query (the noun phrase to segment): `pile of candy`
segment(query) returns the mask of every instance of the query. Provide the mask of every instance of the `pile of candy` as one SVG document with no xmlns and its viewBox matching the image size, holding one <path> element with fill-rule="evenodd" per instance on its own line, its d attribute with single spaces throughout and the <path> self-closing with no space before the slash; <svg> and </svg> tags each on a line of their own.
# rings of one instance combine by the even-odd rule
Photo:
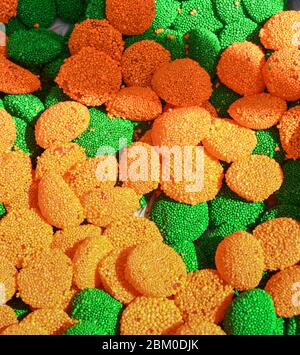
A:
<svg viewBox="0 0 300 355">
<path fill-rule="evenodd" d="M 7 31 L 0 36 L 0 225 L 0 334 L 135 335 L 139 334 L 289 335 L 300 334 L 300 54 L 300 12 L 289 10 L 285 0 L 0 0 L 0 19 Z M 177 173 L 185 169 L 174 158 L 169 161 L 169 180 L 163 177 L 162 147 L 188 149 L 194 173 L 178 181 Z M 71 26 L 63 36 L 51 30 L 57 17 Z M 204 186 L 196 191 L 189 189 L 197 179 L 201 164 Z M 120 178 L 128 172 L 128 166 L 135 166 L 137 175 L 147 178 Z M 140 164 L 139 150 L 147 153 L 146 164 Z M 198 153 L 203 146 L 204 152 L 199 165 Z"/>
</svg>

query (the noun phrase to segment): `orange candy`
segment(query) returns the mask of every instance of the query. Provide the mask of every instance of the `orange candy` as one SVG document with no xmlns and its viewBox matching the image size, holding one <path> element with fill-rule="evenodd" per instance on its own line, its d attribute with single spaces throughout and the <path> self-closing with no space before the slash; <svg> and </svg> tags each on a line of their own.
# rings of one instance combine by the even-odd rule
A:
<svg viewBox="0 0 300 355">
<path fill-rule="evenodd" d="M 135 211 L 139 209 L 139 197 L 133 189 L 127 188 L 116 187 L 104 189 L 98 188 L 92 190 L 81 198 L 81 202 L 83 206 L 86 218 L 91 223 L 97 226 L 104 227 L 108 226 L 111 223 L 118 220 L 123 217 L 132 216 Z"/>
<path fill-rule="evenodd" d="M 135 121 L 148 121 L 153 120 L 159 116 L 162 112 L 162 105 L 160 99 L 152 89 L 145 87 L 132 86 L 130 87 L 126 87 L 120 90 L 116 96 L 107 104 L 107 110 L 109 114 L 114 116 L 132 120 Z"/>
<path fill-rule="evenodd" d="M 39 326 L 32 323 L 28 324 L 29 323 L 25 324 L 21 322 L 21 323 L 9 326 L 0 334 L 5 335 L 49 335 L 47 331 Z"/>
<path fill-rule="evenodd" d="M 264 80 L 261 72 L 265 64 L 265 56 L 262 50 L 256 45 L 250 42 L 243 42 L 241 43 L 235 43 L 228 47 L 222 54 L 217 67 L 217 72 L 221 82 L 240 95 L 248 95 L 257 94 L 263 92 L 265 88 Z"/>
<path fill-rule="evenodd" d="M 149 242 L 147 243 L 143 243 L 135 247 L 129 255 L 127 261 L 125 272 L 125 277 L 133 287 L 143 295 L 149 297 L 168 297 L 177 293 L 183 286 L 187 276 L 185 264 L 179 255 L 170 247 L 162 243 L 156 242 Z"/>
<path fill-rule="evenodd" d="M 155 0 L 106 0 L 106 16 L 110 23 L 124 35 L 136 35 L 141 34 L 147 30 L 150 27 L 155 16 Z"/>
<path fill-rule="evenodd" d="M 114 298 L 123 303 L 127 304 L 134 300 L 138 296 L 140 295 L 126 279 L 125 276 L 125 266 L 130 252 L 132 248 L 128 248 L 114 251 L 107 256 L 101 261 L 99 265 L 98 270 L 100 277 L 104 290 L 114 297 Z"/>
<path fill-rule="evenodd" d="M 71 141 L 81 135 L 87 128 L 89 124 L 90 116 L 89 110 L 83 105 L 79 103 L 70 101 L 61 102 L 48 108 L 48 109 L 43 112 L 37 121 L 35 128 L 35 136 L 37 144 L 45 149 L 50 147 L 50 146 L 63 144 Z"/>
<path fill-rule="evenodd" d="M 35 310 L 25 317 L 21 322 L 21 326 L 37 326 L 43 329 L 50 335 L 59 335 L 64 333 L 68 328 L 77 323 L 77 321 L 70 318 L 67 313 L 60 309 L 50 309 L 44 308 L 46 309 L 41 309 Z"/>
<path fill-rule="evenodd" d="M 106 236 L 100 236 L 98 237 L 89 237 L 84 240 L 79 246 L 76 251 L 73 258 L 73 281 L 77 288 L 81 289 L 99 287 L 101 284 L 97 268 L 101 260 L 113 250 L 113 246 L 112 245 Z"/>
<path fill-rule="evenodd" d="M 83 209 L 78 198 L 63 179 L 61 176 L 52 173 L 44 176 L 39 183 L 38 192 L 38 203 L 42 214 L 48 223 L 58 228 L 65 228 L 80 225 L 84 219 Z"/>
<path fill-rule="evenodd" d="M 10 114 L 7 113 L 4 109 L 0 109 L 0 124 L 1 128 L 0 135 L 0 151 L 8 151 L 13 145 L 16 138 L 16 127 L 14 123 L 13 119 Z"/>
<path fill-rule="evenodd" d="M 14 264 L 8 259 L 2 256 L 0 256 L 0 284 L 3 288 L 2 290 L 0 286 L 0 308 L 1 310 L 2 302 L 6 303 L 8 301 L 12 298 L 16 291 L 16 283 L 17 269 L 16 269 Z"/>
<path fill-rule="evenodd" d="M 124 185 L 122 186 L 131 188 L 139 195 L 144 195 L 158 188 L 160 177 L 160 161 L 159 156 L 154 147 L 144 143 L 136 142 L 122 151 L 120 159 L 119 173 Z"/>
<path fill-rule="evenodd" d="M 163 239 L 156 224 L 148 219 L 134 216 L 127 216 L 125 217 L 121 217 L 108 226 L 104 232 L 104 235 L 107 236 L 110 241 L 116 249 L 122 249 L 126 247 L 134 246 L 138 245 L 142 243 L 153 241 L 162 242 Z"/>
<path fill-rule="evenodd" d="M 176 330 L 176 335 L 226 335 L 226 334 L 222 329 L 221 327 L 213 323 L 200 319 L 202 320 L 197 320 L 197 322 L 190 322 L 186 323 L 180 327 Z"/>
<path fill-rule="evenodd" d="M 286 155 L 286 159 L 300 159 L 300 107 L 296 106 L 284 114 L 280 122 L 279 127 L 280 139 L 282 146 L 287 154 Z"/>
<path fill-rule="evenodd" d="M 187 106 L 200 105 L 209 99 L 212 93 L 212 85 L 209 74 L 195 61 L 187 58 L 183 59 L 178 59 L 170 63 L 166 63 L 160 66 L 153 75 L 152 84 L 153 89 L 158 95 L 161 98 L 168 103 L 177 106 Z"/>
<path fill-rule="evenodd" d="M 206 151 L 213 156 L 218 159 L 225 161 L 229 163 L 238 159 L 246 156 L 250 156 L 252 152 L 255 148 L 257 144 L 257 139 L 254 131 L 240 126 L 232 120 L 226 119 L 214 119 L 213 123 L 207 136 L 203 141 L 203 144 Z"/>
<path fill-rule="evenodd" d="M 17 15 L 18 0 L 1 0 L 0 3 L 0 22 L 4 23 L 4 24 L 8 23 L 9 19 Z"/>
<path fill-rule="evenodd" d="M 288 101 L 295 101 L 300 99 L 300 63 L 299 59 L 300 51 L 296 48 L 288 48 L 281 49 L 273 53 L 269 58 L 262 71 L 265 83 L 270 94 L 281 98 Z"/>
<path fill-rule="evenodd" d="M 163 335 L 172 334 L 182 323 L 182 317 L 179 310 L 174 303 L 174 301 L 163 298 L 138 297 L 126 307 L 122 314 L 120 322 L 121 327 L 120 328 L 121 335 Z"/>
<path fill-rule="evenodd" d="M 99 156 L 87 159 L 78 163 L 74 165 L 64 174 L 64 178 L 76 195 L 77 197 L 81 198 L 85 194 L 97 187 L 108 188 L 113 188 L 117 182 L 118 172 L 118 163 L 117 159 L 113 156 Z M 107 167 L 112 170 L 107 171 Z"/>
<path fill-rule="evenodd" d="M 77 54 L 82 48 L 87 47 L 92 47 L 109 55 L 113 59 L 117 61 L 121 60 L 123 49 L 124 51 L 124 42 L 122 38 L 122 34 L 117 30 L 109 24 L 107 20 L 88 19 L 75 25 L 74 29 L 71 34 L 69 41 L 69 47 L 71 55 Z"/>
<path fill-rule="evenodd" d="M 220 323 L 223 319 L 227 308 L 230 304 L 234 293 L 233 288 L 226 283 L 220 276 L 216 270 L 208 269 L 204 269 L 188 274 L 188 277 L 186 287 L 182 289 L 176 294 L 174 299 L 183 316 L 184 320 L 189 322 L 196 318 L 203 319 L 216 324 Z"/>
<path fill-rule="evenodd" d="M 17 317 L 15 312 L 14 309 L 6 305 L 1 305 L 0 308 L 0 334 L 6 328 L 10 326 L 18 323 Z"/>
<path fill-rule="evenodd" d="M 108 101 L 119 91 L 122 81 L 122 76 L 120 67 L 118 63 L 105 53 L 97 50 L 91 47 L 84 47 L 80 52 L 65 60 L 55 80 L 61 89 L 72 99 L 88 106 L 99 106 Z"/>
<path fill-rule="evenodd" d="M 12 209 L 0 222 L 0 255 L 6 258 L 15 266 L 19 268 L 23 265 L 24 261 L 29 260 L 38 253 L 49 250 L 50 248 L 53 232 L 52 227 L 39 215 L 38 211 L 21 208 L 19 209 Z"/>
<path fill-rule="evenodd" d="M 36 179 L 41 179 L 45 175 L 50 173 L 54 173 L 63 176 L 73 165 L 85 162 L 86 158 L 85 150 L 76 143 L 66 143 L 61 145 L 56 146 L 52 146 L 45 150 L 37 159 L 36 175 Z"/>
<path fill-rule="evenodd" d="M 263 155 L 253 155 L 249 157 L 245 157 L 234 162 L 232 164 L 226 172 L 226 182 L 230 189 L 243 198 L 249 201 L 264 201 L 280 188 L 283 182 L 283 172 L 279 164 L 275 160 Z"/>
<path fill-rule="evenodd" d="M 265 259 L 265 268 L 268 270 L 281 270 L 296 264 L 300 261 L 300 224 L 295 220 L 288 218 L 275 218 L 258 225 L 253 232 L 253 236 L 260 241 L 264 251 Z"/>
<path fill-rule="evenodd" d="M 249 233 L 240 231 L 227 236 L 219 245 L 217 249 L 215 259 L 218 272 L 225 281 L 236 289 L 242 291 L 254 288 L 260 283 L 264 269 L 264 254 L 263 249 L 259 241 L 250 234 Z"/>
<path fill-rule="evenodd" d="M 299 299 L 300 281 L 300 266 L 294 266 L 286 269 L 277 273 L 270 278 L 266 285 L 265 290 L 267 292 L 270 294 L 273 300 L 276 312 L 279 317 L 289 318 L 300 314 L 300 303 Z"/>
<path fill-rule="evenodd" d="M 240 125 L 251 129 L 260 130 L 266 129 L 270 128 L 274 126 L 279 122 L 283 115 L 287 110 L 287 103 L 282 99 L 267 93 L 259 93 L 261 94 L 252 95 L 243 97 L 235 101 L 229 108 L 228 112 L 233 119 Z"/>
<path fill-rule="evenodd" d="M 39 78 L 28 70 L 23 68 L 7 59 L 2 55 L 0 55 L 0 77 L 6 79 L 0 81 L 0 92 L 8 94 L 25 94 L 32 93 L 40 89 L 41 85 Z"/>
<path fill-rule="evenodd" d="M 277 50 L 288 47 L 298 47 L 300 43 L 299 42 L 299 31 L 300 15 L 299 11 L 283 11 L 271 17 L 264 25 L 260 32 L 260 39 L 265 48 L 275 50 Z"/>
<path fill-rule="evenodd" d="M 21 151 L 11 151 L 13 152 L 0 153 L 0 167 L 1 165 L 0 174 L 0 202 L 10 205 L 17 204 L 20 200 L 20 196 L 27 195 L 28 190 L 32 182 L 32 167 L 30 157 Z"/>
<path fill-rule="evenodd" d="M 24 302 L 34 308 L 61 308 L 67 297 L 71 287 L 72 281 L 72 267 L 71 260 L 61 251 L 57 249 L 42 253 L 31 259 L 29 263 L 24 265 L 17 278 L 17 284 L 20 296 Z"/>
<path fill-rule="evenodd" d="M 101 228 L 92 225 L 86 224 L 88 225 L 82 225 L 74 227 L 70 227 L 60 231 L 58 231 L 54 234 L 51 246 L 53 248 L 57 248 L 63 251 L 68 257 L 72 259 L 77 249 L 82 242 L 88 237 L 97 238 L 101 236 L 102 232 Z"/>
<path fill-rule="evenodd" d="M 166 49 L 156 42 L 151 40 L 143 40 L 133 44 L 124 51 L 122 58 L 122 70 L 123 78 L 127 86 L 139 86 L 146 87 L 151 86 L 151 82 L 153 75 L 158 68 L 163 64 L 169 62 L 171 58 L 170 52 Z"/>
<path fill-rule="evenodd" d="M 194 107 L 176 108 L 168 111 L 164 113 L 158 118 L 154 122 L 151 132 L 152 141 L 154 145 L 171 147 L 180 146 L 196 146 L 208 135 L 211 124 L 211 116 L 209 112 L 202 108 L 195 106 Z"/>
<path fill-rule="evenodd" d="M 224 175 L 222 166 L 219 161 L 204 152 L 204 165 L 200 152 L 196 154 L 200 157 L 197 165 L 195 149 L 192 151 L 193 157 L 193 164 L 188 163 L 190 160 L 188 154 L 185 159 L 179 159 L 178 161 L 184 165 L 184 161 L 186 161 L 188 165 L 193 165 L 191 171 L 193 174 L 192 180 L 189 173 L 186 177 L 184 171 L 180 174 L 178 174 L 178 166 L 174 171 L 174 161 L 171 162 L 171 170 L 170 179 L 166 178 L 162 178 L 161 185 L 165 194 L 176 201 L 192 205 L 212 200 L 219 192 L 222 186 L 222 182 Z"/>
</svg>

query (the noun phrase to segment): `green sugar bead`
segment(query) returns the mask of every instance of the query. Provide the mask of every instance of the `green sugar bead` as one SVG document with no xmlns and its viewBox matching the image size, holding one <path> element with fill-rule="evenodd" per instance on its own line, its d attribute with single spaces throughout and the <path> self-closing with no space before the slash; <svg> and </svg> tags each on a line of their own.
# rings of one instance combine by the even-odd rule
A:
<svg viewBox="0 0 300 355">
<path fill-rule="evenodd" d="M 207 268 L 207 261 L 203 251 L 199 248 L 192 242 L 186 241 L 182 241 L 182 242 L 175 244 L 170 245 L 170 247 L 174 250 L 180 255 L 186 266 L 187 273 L 188 272 L 193 272 L 197 270 Z"/>
<path fill-rule="evenodd" d="M 273 335 L 285 335 L 285 319 L 280 317 L 277 317 L 276 321 L 276 325 Z"/>
<path fill-rule="evenodd" d="M 28 123 L 21 119 L 17 117 L 13 117 L 14 122 L 16 126 L 17 133 L 15 142 L 14 143 L 15 147 L 16 147 L 21 150 L 26 154 L 33 158 L 35 158 L 40 155 L 41 151 L 42 151 L 38 146 L 36 143 L 35 138 L 35 134 L 34 127 Z"/>
<path fill-rule="evenodd" d="M 255 132 L 257 139 L 257 144 L 252 154 L 257 155 L 264 155 L 268 156 L 273 159 L 274 159 L 281 164 L 285 161 L 285 154 L 283 149 L 281 145 L 279 133 L 277 127 L 273 127 L 266 130 L 259 130 Z"/>
<path fill-rule="evenodd" d="M 216 251 L 218 246 L 225 237 L 234 233 L 241 230 L 245 231 L 246 227 L 237 226 L 228 223 L 219 226 L 213 229 L 208 231 L 201 236 L 199 240 L 199 247 L 203 252 L 206 258 L 207 262 L 208 268 L 216 268 L 215 263 L 215 257 Z"/>
<path fill-rule="evenodd" d="M 45 107 L 46 108 L 50 107 L 60 102 L 62 102 L 70 100 L 68 96 L 64 93 L 62 89 L 61 89 L 56 85 L 52 87 L 47 95 L 46 95 L 44 103 Z"/>
<path fill-rule="evenodd" d="M 245 200 L 237 195 L 233 192 L 224 184 L 222 189 L 219 193 L 213 200 L 209 202 L 209 206 L 210 226 L 217 227 L 223 224 L 227 224 L 229 223 L 238 227 L 249 227 L 256 224 L 262 214 L 265 210 L 265 204 L 262 202 L 250 202 Z"/>
<path fill-rule="evenodd" d="M 174 22 L 174 28 L 180 32 L 184 34 L 188 33 L 190 30 L 195 29 L 205 28 L 213 32 L 220 30 L 223 26 L 221 22 L 218 19 L 214 12 L 211 0 L 204 0 L 200 1 L 196 0 L 188 0 L 184 2 L 183 1 L 180 13 L 177 16 Z"/>
<path fill-rule="evenodd" d="M 227 310 L 223 324 L 226 334 L 231 335 L 273 335 L 277 327 L 277 318 L 275 312 L 274 305 L 271 296 L 263 290 L 259 289 L 253 289 L 242 293 L 235 298 Z"/>
<path fill-rule="evenodd" d="M 222 49 L 224 49 L 236 42 L 240 42 L 249 41 L 253 42 L 257 44 L 260 43 L 258 33 L 259 35 L 259 28 L 256 23 L 249 19 L 245 18 L 238 21 L 227 24 L 225 26 L 222 30 L 219 35 L 220 44 Z"/>
<path fill-rule="evenodd" d="M 213 0 L 213 4 L 215 8 L 217 14 L 220 19 L 225 23 L 229 23 L 237 21 L 246 17 L 243 5 L 242 0 Z"/>
<path fill-rule="evenodd" d="M 4 106 L 7 111 L 13 116 L 19 117 L 21 119 L 33 125 L 34 125 L 36 120 L 45 109 L 45 107 L 41 100 L 37 97 L 31 94 L 21 94 L 17 95 L 6 95 L 4 98 Z"/>
<path fill-rule="evenodd" d="M 57 16 L 59 16 L 64 22 L 69 23 L 74 23 L 78 21 L 81 17 L 83 15 L 84 9 L 84 4 L 82 0 L 55 0 L 56 6 Z"/>
<path fill-rule="evenodd" d="M 260 219 L 260 223 L 276 218 L 283 218 L 281 217 L 291 218 L 296 220 L 300 222 L 300 207 L 294 206 L 295 205 L 281 204 L 283 205 L 278 205 L 270 210 L 264 213 Z"/>
<path fill-rule="evenodd" d="M 85 321 L 96 324 L 102 329 L 109 335 L 113 335 L 117 333 L 118 325 L 120 316 L 123 306 L 122 304 L 107 293 L 102 290 L 94 288 L 88 288 L 76 294 L 71 303 L 70 310 L 70 314 L 72 318 L 81 321 Z"/>
<path fill-rule="evenodd" d="M 31 311 L 30 307 L 26 304 L 23 302 L 21 298 L 14 297 L 14 298 L 8 301 L 7 304 L 9 307 L 13 308 L 18 320 L 20 321 L 28 315 Z"/>
<path fill-rule="evenodd" d="M 289 160 L 283 165 L 284 175 L 284 180 L 283 184 L 279 190 L 276 194 L 278 201 L 282 204 L 290 204 L 295 205 L 300 207 L 300 183 L 299 185 L 300 177 L 300 160 Z"/>
<path fill-rule="evenodd" d="M 200 66 L 207 70 L 212 77 L 215 76 L 216 67 L 217 63 L 221 50 L 220 42 L 217 36 L 212 32 L 204 28 L 200 29 L 194 29 L 189 32 L 189 36 L 187 42 L 189 46 L 188 54 L 190 58 L 198 62 Z"/>
<path fill-rule="evenodd" d="M 14 17 L 10 19 L 6 26 L 6 35 L 9 36 L 16 31 L 23 30 L 27 29 L 26 28 L 24 24 L 17 18 L 19 17 Z"/>
<path fill-rule="evenodd" d="M 56 11 L 55 0 L 18 0 L 18 9 L 17 16 L 25 25 L 29 27 L 33 27 L 36 25 L 46 28 L 50 26 L 54 21 L 56 17 Z"/>
<path fill-rule="evenodd" d="M 72 326 L 66 330 L 65 335 L 76 335 L 80 336 L 81 335 L 109 335 L 105 328 L 103 328 L 93 323 L 89 322 L 81 322 L 78 324 L 76 324 Z"/>
<path fill-rule="evenodd" d="M 229 107 L 238 99 L 241 97 L 241 96 L 223 84 L 219 83 L 214 84 L 214 88 L 210 101 L 217 111 L 219 116 L 224 118 L 226 117 L 230 117 L 227 111 L 228 111 Z"/>
<path fill-rule="evenodd" d="M 286 9 L 287 5 L 287 0 L 254 0 L 256 1 L 250 0 L 243 0 L 243 3 L 247 13 L 252 20 L 258 23 L 262 23 L 264 22 L 274 15 Z"/>
<path fill-rule="evenodd" d="M 4 104 L 2 99 L 0 99 L 0 108 L 4 108 Z"/>
<path fill-rule="evenodd" d="M 134 130 L 133 125 L 131 121 L 118 118 L 111 119 L 104 111 L 93 108 L 89 110 L 91 114 L 89 128 L 78 138 L 73 141 L 84 148 L 88 157 L 94 157 L 97 155 L 103 155 L 98 152 L 104 147 L 108 147 L 110 151 L 105 154 L 114 154 L 125 147 L 129 146 L 132 143 Z"/>
<path fill-rule="evenodd" d="M 49 62 L 59 55 L 64 49 L 64 41 L 63 37 L 56 34 L 50 31 L 43 29 L 34 29 L 30 30 L 24 30 L 15 32 L 9 37 L 8 46 L 8 53 L 9 57 L 18 62 L 25 65 L 32 66 L 37 66 L 45 64 Z"/>
<path fill-rule="evenodd" d="M 178 10 L 180 7 L 180 2 L 176 0 L 156 0 L 155 4 L 156 12 L 155 18 L 152 23 L 151 28 L 156 29 L 162 29 L 160 28 L 166 29 L 171 26 L 174 22 L 178 14 Z"/>
<path fill-rule="evenodd" d="M 87 6 L 85 13 L 86 20 L 87 19 L 97 19 L 101 20 L 106 18 L 106 1 L 104 0 L 89 0 Z"/>
<path fill-rule="evenodd" d="M 295 316 L 288 319 L 286 319 L 285 326 L 285 335 L 300 335 L 300 316 Z"/>
<path fill-rule="evenodd" d="M 194 206 L 189 205 L 177 202 L 169 198 L 162 195 L 158 199 L 153 205 L 150 213 L 150 217 L 156 224 L 165 240 L 169 244 L 174 244 L 186 241 L 192 241 L 196 240 L 204 233 L 207 228 L 209 223 L 208 208 L 207 203 L 201 203 Z"/>
</svg>

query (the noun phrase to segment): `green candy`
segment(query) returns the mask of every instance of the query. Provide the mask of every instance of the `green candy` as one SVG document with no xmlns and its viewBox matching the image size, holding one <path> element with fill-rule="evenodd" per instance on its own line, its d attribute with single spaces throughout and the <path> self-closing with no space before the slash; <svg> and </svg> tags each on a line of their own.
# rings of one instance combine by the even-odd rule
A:
<svg viewBox="0 0 300 355">
<path fill-rule="evenodd" d="M 0 206 L 0 219 L 4 217 L 6 215 L 6 211 L 7 212 L 5 207 L 4 204 L 1 203 Z"/>
<path fill-rule="evenodd" d="M 8 46 L 8 51 L 9 57 L 18 62 L 25 65 L 30 66 L 37 66 L 45 64 L 51 61 L 61 53 L 64 49 L 64 38 L 50 31 L 43 29 L 34 29 L 30 30 L 23 30 L 15 32 L 9 37 Z"/>
<path fill-rule="evenodd" d="M 178 10 L 180 7 L 180 2 L 176 0 L 156 0 L 155 4 L 156 12 L 155 18 L 152 23 L 151 28 L 156 29 L 165 29 L 171 26 L 175 20 L 178 15 Z"/>
<path fill-rule="evenodd" d="M 262 23 L 264 22 L 274 15 L 286 9 L 287 5 L 287 0 L 254 0 L 256 1 L 250 0 L 243 0 L 243 4 L 250 18 L 254 21 L 258 23 Z"/>
<path fill-rule="evenodd" d="M 16 31 L 23 30 L 27 29 L 26 28 L 24 24 L 17 18 L 19 17 L 14 17 L 10 19 L 6 26 L 6 34 L 8 37 Z"/>
<path fill-rule="evenodd" d="M 21 298 L 14 297 L 14 298 L 8 301 L 7 304 L 10 307 L 14 310 L 18 320 L 20 321 L 28 315 L 31 311 L 29 306 L 23 302 Z"/>
<path fill-rule="evenodd" d="M 182 242 L 175 244 L 169 246 L 176 251 L 181 257 L 184 262 L 185 263 L 187 272 L 193 272 L 197 270 L 206 268 L 207 266 L 207 261 L 203 251 L 199 248 L 192 242 L 186 241 L 182 241 Z"/>
<path fill-rule="evenodd" d="M 278 201 L 282 204 L 290 204 L 295 205 L 300 207 L 300 183 L 299 185 L 300 177 L 300 160 L 289 160 L 283 165 L 284 175 L 284 180 L 283 184 L 279 190 L 276 194 Z"/>
<path fill-rule="evenodd" d="M 281 204 L 283 205 L 278 205 L 272 209 L 268 211 L 263 214 L 260 220 L 260 223 L 276 218 L 283 218 L 281 217 L 291 218 L 299 221 L 300 223 L 300 207 L 294 206 L 295 205 Z"/>
<path fill-rule="evenodd" d="M 194 0 L 187 0 L 182 3 L 181 11 L 178 15 L 174 22 L 174 28 L 183 34 L 187 33 L 193 29 L 205 28 L 213 32 L 220 30 L 223 26 L 221 22 L 218 19 L 214 12 L 211 0 L 200 0 L 202 1 Z"/>
<path fill-rule="evenodd" d="M 93 157 L 104 154 L 99 154 L 99 149 L 106 147 L 110 147 L 110 151 L 105 154 L 114 154 L 131 144 L 133 140 L 133 135 L 134 131 L 132 122 L 131 121 L 118 118 L 111 119 L 106 113 L 93 107 L 90 111 L 91 116 L 89 126 L 85 132 L 78 138 L 73 141 L 84 148 L 88 157 Z"/>
<path fill-rule="evenodd" d="M 285 335 L 300 335 L 300 316 L 295 316 L 288 319 L 286 319 L 285 328 Z"/>
<path fill-rule="evenodd" d="M 211 102 L 217 111 L 220 117 L 230 117 L 227 111 L 231 105 L 232 104 L 238 99 L 241 97 L 241 96 L 223 84 L 217 82 L 214 86 L 212 95 L 210 99 Z"/>
<path fill-rule="evenodd" d="M 65 94 L 64 93 L 62 89 L 61 89 L 56 85 L 52 87 L 47 95 L 46 95 L 44 104 L 46 109 L 47 108 L 50 107 L 60 102 L 62 102 L 70 100 L 68 96 Z"/>
<path fill-rule="evenodd" d="M 46 76 L 50 79 L 54 81 L 59 71 L 61 66 L 63 65 L 66 58 L 70 55 L 66 53 L 56 58 L 45 66 L 44 68 L 44 72 Z"/>
<path fill-rule="evenodd" d="M 89 0 L 87 6 L 85 14 L 85 17 L 88 19 L 97 19 L 101 20 L 106 18 L 106 1 L 104 0 Z"/>
<path fill-rule="evenodd" d="M 65 335 L 109 335 L 105 328 L 104 328 L 93 323 L 84 321 L 79 323 L 72 326 L 66 330 Z"/>
<path fill-rule="evenodd" d="M 245 200 L 237 195 L 233 192 L 224 184 L 222 189 L 219 193 L 213 200 L 209 202 L 209 208 L 210 224 L 213 228 L 219 226 L 223 224 L 229 224 L 229 223 L 238 227 L 249 227 L 257 223 L 261 215 L 265 210 L 265 204 L 262 202 L 250 202 Z"/>
<path fill-rule="evenodd" d="M 84 9 L 84 4 L 82 0 L 55 0 L 56 6 L 57 15 L 65 22 L 68 23 L 74 23 L 78 21 L 81 17 L 83 15 Z"/>
<path fill-rule="evenodd" d="M 191 242 L 198 239 L 205 231 L 209 224 L 208 209 L 207 203 L 201 203 L 194 206 L 189 205 L 177 202 L 165 196 L 160 196 L 157 201 L 153 204 L 150 215 L 150 218 L 155 222 L 167 244 L 173 244 L 180 243 L 184 241 L 189 241 Z"/>
<path fill-rule="evenodd" d="M 6 95 L 4 98 L 4 106 L 7 111 L 13 116 L 19 117 L 21 119 L 33 125 L 34 125 L 36 120 L 45 109 L 45 107 L 41 100 L 37 97 L 31 94 L 21 94 L 17 95 Z"/>
<path fill-rule="evenodd" d="M 198 62 L 200 66 L 207 70 L 212 77 L 215 75 L 216 67 L 217 63 L 221 50 L 220 42 L 217 36 L 212 32 L 204 28 L 199 29 L 194 29 L 189 32 L 189 37 L 187 43 L 189 46 L 189 57 L 194 60 Z"/>
<path fill-rule="evenodd" d="M 250 19 L 245 18 L 238 21 L 227 24 L 225 26 L 219 35 L 220 44 L 222 49 L 226 49 L 229 46 L 236 42 L 250 41 L 255 43 L 259 43 L 258 33 L 259 29 L 258 25 Z"/>
<path fill-rule="evenodd" d="M 224 323 L 223 323 L 226 334 L 231 335 L 272 335 L 275 333 L 278 326 L 274 305 L 271 297 L 268 293 L 260 289 L 253 289 L 242 293 L 234 299 L 232 303 L 227 310 L 225 317 Z"/>
<path fill-rule="evenodd" d="M 13 117 L 14 123 L 15 123 L 17 132 L 16 139 L 14 143 L 15 146 L 26 154 L 33 158 L 35 158 L 40 155 L 41 151 L 41 150 L 36 143 L 35 138 L 35 134 L 34 127 L 33 127 L 28 123 L 21 119 L 17 117 Z"/>
<path fill-rule="evenodd" d="M 229 23 L 237 21 L 246 17 L 243 5 L 242 0 L 213 0 L 213 4 L 216 10 L 216 12 L 219 18 L 225 23 Z"/>
<path fill-rule="evenodd" d="M 285 319 L 280 317 L 277 317 L 276 321 L 276 325 L 273 335 L 285 335 Z"/>
<path fill-rule="evenodd" d="M 113 335 L 117 333 L 117 330 L 120 316 L 123 306 L 122 304 L 107 293 L 102 290 L 94 288 L 87 288 L 82 291 L 76 294 L 71 303 L 70 314 L 72 318 L 84 322 L 89 322 L 95 324 L 108 334 Z"/>
<path fill-rule="evenodd" d="M 37 25 L 40 27 L 48 28 L 54 21 L 56 17 L 56 11 L 55 0 L 18 0 L 18 9 L 17 16 L 25 25 L 29 27 L 33 27 Z"/>
<path fill-rule="evenodd" d="M 257 155 L 264 155 L 268 156 L 273 159 L 274 159 L 281 164 L 285 161 L 285 154 L 280 142 L 279 131 L 275 126 L 271 128 L 266 130 L 259 130 L 255 132 L 257 139 L 257 144 L 252 154 Z"/>
</svg>

